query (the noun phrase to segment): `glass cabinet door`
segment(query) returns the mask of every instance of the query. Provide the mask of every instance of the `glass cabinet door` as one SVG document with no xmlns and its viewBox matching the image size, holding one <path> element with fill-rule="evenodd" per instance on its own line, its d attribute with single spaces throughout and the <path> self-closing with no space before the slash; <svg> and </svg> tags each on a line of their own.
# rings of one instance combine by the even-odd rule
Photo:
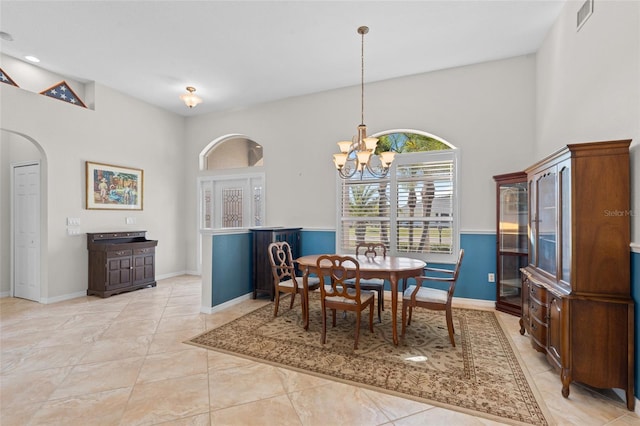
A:
<svg viewBox="0 0 640 426">
<path fill-rule="evenodd" d="M 500 269 L 498 275 L 498 287 L 499 291 L 497 296 L 499 303 L 520 306 L 521 302 L 521 275 L 520 268 L 527 267 L 528 259 L 526 254 L 522 255 L 516 254 L 501 254 L 499 260 Z"/>
<path fill-rule="evenodd" d="M 527 231 L 528 213 L 527 182 L 520 182 L 518 183 L 505 184 L 500 187 L 500 203 L 501 207 L 499 213 L 498 234 L 500 251 L 504 252 L 519 253 L 527 253 Z"/>
<path fill-rule="evenodd" d="M 562 248 L 561 263 L 561 280 L 570 285 L 571 281 L 570 271 L 571 269 L 571 184 L 571 176 L 570 161 L 566 161 L 559 165 L 560 187 L 561 207 L 560 232 Z"/>
<path fill-rule="evenodd" d="M 556 257 L 557 249 L 557 228 L 556 219 L 557 215 L 556 210 L 557 203 L 556 182 L 556 173 L 554 168 L 554 171 L 547 172 L 537 179 L 537 213 L 536 222 L 537 226 L 536 241 L 538 258 L 537 266 L 551 275 L 555 277 L 557 272 L 557 261 Z"/>
<path fill-rule="evenodd" d="M 522 299 L 521 268 L 526 267 L 528 263 L 528 254 L 529 243 L 528 238 L 529 196 L 527 176 L 523 171 L 504 175 L 494 176 L 497 184 L 497 257 L 496 292 L 496 309 L 516 315 L 521 315 Z"/>
</svg>

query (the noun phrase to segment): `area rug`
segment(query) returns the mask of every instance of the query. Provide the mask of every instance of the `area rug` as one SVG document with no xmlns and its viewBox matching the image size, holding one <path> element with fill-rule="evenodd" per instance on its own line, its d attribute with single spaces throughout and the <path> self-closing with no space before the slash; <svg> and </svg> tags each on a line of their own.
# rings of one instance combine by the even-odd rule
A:
<svg viewBox="0 0 640 426">
<path fill-rule="evenodd" d="M 331 328 L 331 317 L 328 313 L 327 343 L 323 346 L 320 342 L 322 324 L 319 296 L 313 292 L 310 302 L 310 323 L 308 331 L 304 331 L 298 297 L 293 309 L 289 309 L 289 298 L 281 298 L 278 317 L 273 317 L 273 304 L 266 305 L 235 320 L 190 339 L 187 343 L 355 385 L 510 424 L 548 425 L 551 418 L 535 387 L 530 384 L 527 372 L 493 311 L 453 308 L 456 347 L 451 347 L 443 313 L 420 309 L 414 309 L 412 322 L 398 346 L 393 345 L 390 308 L 384 311 L 381 324 L 375 318 L 373 335 L 368 331 L 368 311 L 361 325 L 358 350 L 353 350 L 354 340 L 355 313 L 338 314 L 336 328 Z"/>
</svg>

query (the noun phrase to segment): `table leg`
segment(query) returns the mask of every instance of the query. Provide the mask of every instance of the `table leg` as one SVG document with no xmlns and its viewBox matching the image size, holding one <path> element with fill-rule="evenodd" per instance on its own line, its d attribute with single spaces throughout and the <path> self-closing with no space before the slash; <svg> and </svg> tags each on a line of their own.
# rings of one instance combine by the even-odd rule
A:
<svg viewBox="0 0 640 426">
<path fill-rule="evenodd" d="M 397 329 L 397 318 L 398 286 L 398 282 L 397 275 L 392 272 L 389 277 L 391 289 L 392 317 L 392 331 L 393 341 L 396 346 L 399 343 Z"/>
<path fill-rule="evenodd" d="M 309 269 L 304 267 L 303 276 L 303 285 L 302 304 L 303 316 L 304 330 L 308 330 L 309 324 L 309 298 L 308 283 Z"/>
</svg>

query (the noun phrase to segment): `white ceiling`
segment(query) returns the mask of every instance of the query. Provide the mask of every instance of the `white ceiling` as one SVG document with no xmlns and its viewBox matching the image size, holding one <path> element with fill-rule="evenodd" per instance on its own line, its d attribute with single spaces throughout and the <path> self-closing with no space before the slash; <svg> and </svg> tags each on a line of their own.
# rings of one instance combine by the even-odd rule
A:
<svg viewBox="0 0 640 426">
<path fill-rule="evenodd" d="M 253 104 L 360 84 L 360 36 L 356 30 L 361 25 L 370 26 L 370 32 L 365 37 L 365 81 L 370 82 L 536 52 L 566 0 L 381 1 L 54 1 L 1 0 L 0 5 L 0 31 L 11 34 L 13 41 L 0 41 L 1 52 L 21 60 L 26 54 L 41 58 L 40 67 L 82 81 L 94 81 L 184 116 L 246 107 Z M 192 84 L 205 102 L 190 111 L 178 98 Z"/>
</svg>

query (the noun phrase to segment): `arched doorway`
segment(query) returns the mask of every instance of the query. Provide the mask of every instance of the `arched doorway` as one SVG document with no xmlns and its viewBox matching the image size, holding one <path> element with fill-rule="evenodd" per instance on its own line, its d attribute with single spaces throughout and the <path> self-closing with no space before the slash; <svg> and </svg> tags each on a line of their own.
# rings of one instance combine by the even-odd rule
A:
<svg viewBox="0 0 640 426">
<path fill-rule="evenodd" d="M 33 138 L 15 131 L 0 128 L 0 173 L 1 177 L 0 218 L 0 296 L 15 296 L 16 292 L 16 283 L 28 285 L 32 287 L 28 294 L 22 293 L 17 295 L 41 302 L 43 290 L 46 284 L 46 276 L 42 272 L 46 266 L 47 230 L 46 226 L 47 208 L 46 197 L 47 191 L 46 184 L 47 166 L 46 155 L 42 147 Z M 20 194 L 21 189 L 16 189 L 26 182 L 30 185 L 29 194 Z"/>
</svg>

